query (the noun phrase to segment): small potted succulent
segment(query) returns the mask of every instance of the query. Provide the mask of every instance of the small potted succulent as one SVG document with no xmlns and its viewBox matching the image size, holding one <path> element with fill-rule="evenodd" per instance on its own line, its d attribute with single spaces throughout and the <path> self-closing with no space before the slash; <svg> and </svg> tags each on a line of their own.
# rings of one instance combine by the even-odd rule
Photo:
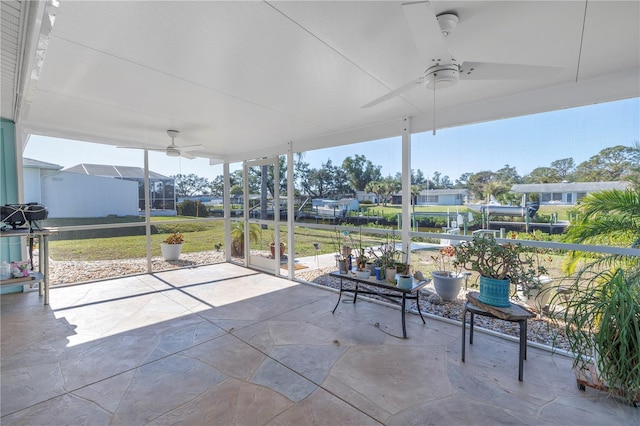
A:
<svg viewBox="0 0 640 426">
<path fill-rule="evenodd" d="M 184 240 L 183 234 L 179 232 L 174 232 L 167 237 L 161 244 L 161 250 L 164 260 L 170 261 L 174 260 L 178 260 L 181 253 L 182 247 Z"/>
</svg>

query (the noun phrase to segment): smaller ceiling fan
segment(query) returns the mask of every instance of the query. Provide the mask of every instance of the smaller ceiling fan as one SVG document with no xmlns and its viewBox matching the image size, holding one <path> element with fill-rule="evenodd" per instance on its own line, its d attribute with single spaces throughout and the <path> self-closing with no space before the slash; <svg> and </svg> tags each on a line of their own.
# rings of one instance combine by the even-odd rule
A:
<svg viewBox="0 0 640 426">
<path fill-rule="evenodd" d="M 174 130 L 168 129 L 167 133 L 171 139 L 171 144 L 164 149 L 133 146 L 121 147 L 118 148 L 141 149 L 145 149 L 153 151 L 165 152 L 167 156 L 173 157 L 177 157 L 181 156 L 189 159 L 193 159 L 196 157 L 188 153 L 188 151 L 192 151 L 198 148 L 204 148 L 204 146 L 199 144 L 195 145 L 191 145 L 179 146 L 175 144 L 175 139 L 179 136 L 180 132 L 178 130 Z"/>
</svg>

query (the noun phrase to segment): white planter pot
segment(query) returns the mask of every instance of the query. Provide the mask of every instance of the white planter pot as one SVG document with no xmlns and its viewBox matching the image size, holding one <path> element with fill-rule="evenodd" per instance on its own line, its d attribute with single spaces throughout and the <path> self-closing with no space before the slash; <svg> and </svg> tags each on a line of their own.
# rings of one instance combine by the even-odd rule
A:
<svg viewBox="0 0 640 426">
<path fill-rule="evenodd" d="M 432 274 L 434 285 L 436 292 L 443 300 L 449 301 L 456 300 L 462 286 L 465 277 L 461 274 L 456 275 L 452 275 L 448 272 L 438 271 L 434 271 Z"/>
<path fill-rule="evenodd" d="M 161 250 L 163 258 L 168 261 L 174 260 L 178 260 L 181 253 L 182 247 L 183 244 L 171 244 L 161 243 Z"/>
<path fill-rule="evenodd" d="M 522 285 L 518 284 L 517 294 L 519 299 L 527 305 L 539 312 L 547 305 L 551 296 L 551 284 L 554 280 L 547 276 L 541 276 L 537 278 L 539 285 L 534 288 L 530 288 L 525 291 Z"/>
<path fill-rule="evenodd" d="M 355 273 L 356 277 L 362 279 L 366 279 L 370 278 L 371 274 L 371 272 L 370 271 L 365 269 L 365 270 L 360 271 L 356 270 Z"/>
</svg>

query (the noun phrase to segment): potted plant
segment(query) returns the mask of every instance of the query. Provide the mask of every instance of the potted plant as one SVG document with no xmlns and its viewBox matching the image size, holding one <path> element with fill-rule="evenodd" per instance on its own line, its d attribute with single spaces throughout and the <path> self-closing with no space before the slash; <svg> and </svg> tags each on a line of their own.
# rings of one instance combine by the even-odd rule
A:
<svg viewBox="0 0 640 426">
<path fill-rule="evenodd" d="M 571 352 L 575 354 L 573 365 L 578 381 L 580 389 L 584 390 L 584 384 L 621 396 L 635 405 L 640 401 L 640 268 L 628 269 L 619 266 L 599 272 L 588 268 L 580 271 L 571 287 L 571 291 L 562 319 L 565 323 L 565 332 Z"/>
<path fill-rule="evenodd" d="M 571 351 L 575 354 L 574 365 L 579 387 L 584 390 L 585 384 L 618 395 L 635 404 L 640 403 L 640 257 L 617 254 L 602 254 L 578 250 L 570 251 L 567 260 L 563 265 L 564 273 L 575 274 L 566 303 L 563 319 L 566 325 L 565 332 Z M 592 193 L 581 200 L 576 217 L 572 221 L 564 238 L 566 242 L 582 244 L 598 244 L 604 241 L 613 246 L 639 248 L 640 244 L 640 200 L 638 189 L 611 190 Z"/>
<path fill-rule="evenodd" d="M 546 269 L 541 265 L 537 263 L 531 250 L 520 243 L 498 243 L 495 238 L 476 235 L 472 241 L 465 241 L 454 247 L 455 260 L 453 262 L 454 267 L 461 267 L 470 271 L 477 271 L 480 275 L 480 293 L 478 300 L 484 304 L 500 307 L 506 307 L 510 305 L 509 299 L 511 282 L 528 283 L 532 282 L 538 277 L 546 273 Z"/>
<path fill-rule="evenodd" d="M 184 244 L 184 238 L 182 234 L 178 232 L 174 232 L 167 237 L 161 244 L 161 250 L 163 258 L 167 261 L 178 260 L 181 253 L 183 242 Z"/>
<path fill-rule="evenodd" d="M 351 234 L 348 235 L 354 255 L 356 268 L 356 271 L 359 272 L 358 276 L 364 278 L 367 272 L 371 276 L 371 272 L 367 268 L 367 263 L 369 259 L 366 254 L 365 248 L 362 242 L 362 236 L 360 233 L 358 241 L 354 240 Z"/>
<path fill-rule="evenodd" d="M 400 261 L 403 252 L 395 248 L 395 244 L 387 242 L 380 245 L 380 246 L 376 253 L 374 249 L 369 250 L 370 255 L 374 257 L 374 262 L 382 265 L 380 266 L 384 271 L 384 275 L 387 281 L 394 284 L 396 283 L 397 265 Z"/>
<path fill-rule="evenodd" d="M 270 243 L 270 253 L 272 258 L 275 258 L 275 237 L 276 236 L 272 237 L 272 241 Z M 280 258 L 282 258 L 285 252 L 286 247 L 285 243 L 281 241 L 279 244 L 279 252 Z"/>
<path fill-rule="evenodd" d="M 351 253 L 351 248 L 345 245 L 344 246 L 343 236 L 346 238 L 348 231 L 341 232 L 336 228 L 334 232 L 331 236 L 332 244 L 335 250 L 335 257 L 338 264 L 340 274 L 347 274 L 350 269 Z"/>
<path fill-rule="evenodd" d="M 453 266 L 453 257 L 455 254 L 455 250 L 453 246 L 447 246 L 439 249 L 438 256 L 431 256 L 436 263 L 438 269 L 431 273 L 436 292 L 444 301 L 451 301 L 456 299 L 462 286 L 465 276 L 461 274 L 459 268 Z M 448 269 L 449 265 L 452 269 Z"/>
<path fill-rule="evenodd" d="M 230 235 L 231 237 L 231 255 L 234 257 L 244 257 L 245 231 L 245 224 L 242 222 L 235 222 L 231 227 Z M 250 223 L 248 226 L 248 233 L 250 242 L 258 242 L 260 230 L 258 225 L 254 223 Z"/>
</svg>

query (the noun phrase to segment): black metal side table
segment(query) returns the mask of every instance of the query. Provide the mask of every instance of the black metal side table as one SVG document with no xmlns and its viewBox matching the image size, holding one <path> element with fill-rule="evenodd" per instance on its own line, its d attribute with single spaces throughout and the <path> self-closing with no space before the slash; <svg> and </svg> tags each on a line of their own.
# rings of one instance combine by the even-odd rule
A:
<svg viewBox="0 0 640 426">
<path fill-rule="evenodd" d="M 476 314 L 492 318 L 518 323 L 520 327 L 519 338 L 519 365 L 518 380 L 523 381 L 523 362 L 526 358 L 527 347 L 526 343 L 527 339 L 527 320 L 537 316 L 523 307 L 513 303 L 508 307 L 497 307 L 485 304 L 478 300 L 479 292 L 471 292 L 467 294 L 467 300 L 462 317 L 462 350 L 461 361 L 465 363 L 465 346 L 466 316 L 468 311 L 470 314 L 470 323 L 469 344 L 473 344 L 474 317 Z"/>
</svg>

